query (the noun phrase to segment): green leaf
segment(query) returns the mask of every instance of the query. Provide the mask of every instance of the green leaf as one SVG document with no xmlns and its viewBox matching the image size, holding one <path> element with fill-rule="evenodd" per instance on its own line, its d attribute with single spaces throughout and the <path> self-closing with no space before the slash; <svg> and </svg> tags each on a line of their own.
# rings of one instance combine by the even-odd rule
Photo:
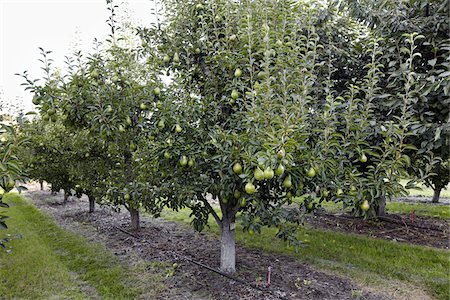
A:
<svg viewBox="0 0 450 300">
<path fill-rule="evenodd" d="M 435 59 L 428 60 L 428 64 L 433 67 L 434 67 L 437 61 L 437 58 L 433 58 Z"/>
<path fill-rule="evenodd" d="M 8 229 L 8 228 L 5 222 L 1 221 L 0 222 L 0 229 L 4 230 L 7 229 Z"/>
<path fill-rule="evenodd" d="M 435 134 L 434 139 L 435 142 L 440 139 L 441 131 L 442 131 L 442 127 L 438 127 L 436 130 Z"/>
<path fill-rule="evenodd" d="M 449 77 L 450 75 L 450 71 L 445 71 L 447 72 L 443 72 L 439 74 L 439 77 L 442 77 L 440 78 L 445 77 Z"/>
</svg>

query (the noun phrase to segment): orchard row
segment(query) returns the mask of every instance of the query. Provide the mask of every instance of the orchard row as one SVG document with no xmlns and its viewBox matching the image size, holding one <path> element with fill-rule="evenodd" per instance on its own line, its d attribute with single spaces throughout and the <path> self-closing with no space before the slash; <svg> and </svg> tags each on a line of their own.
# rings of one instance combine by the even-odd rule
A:
<svg viewBox="0 0 450 300">
<path fill-rule="evenodd" d="M 92 210 L 94 201 L 115 207 L 125 207 L 130 213 L 132 229 L 139 229 L 139 211 L 143 209 L 158 217 L 162 209 L 191 209 L 192 225 L 202 231 L 211 215 L 221 228 L 221 270 L 231 273 L 235 271 L 235 221 L 238 213 L 245 231 L 258 232 L 265 225 L 279 228 L 277 236 L 297 246 L 297 229 L 306 214 L 315 210 L 324 201 L 341 202 L 359 216 L 383 215 L 385 199 L 406 192 L 398 180 L 409 176 L 417 150 L 413 144 L 415 129 L 421 127 L 414 108 L 422 88 L 414 63 L 421 57 L 417 47 L 425 37 L 416 33 L 406 34 L 397 41 L 401 46 L 396 54 L 397 60 L 386 66 L 386 41 L 354 19 L 313 2 L 308 4 L 291 1 L 234 1 L 216 0 L 190 2 L 166 1 L 155 11 L 157 23 L 148 28 L 136 28 L 136 33 L 116 20 L 118 7 L 109 1 L 111 35 L 90 54 L 77 52 L 67 60 L 66 73 L 53 70 L 49 52 L 42 50 L 45 75 L 41 81 L 31 80 L 24 74 L 28 89 L 34 93 L 33 103 L 39 108 L 39 117 L 25 127 L 22 134 L 30 141 L 21 151 L 30 178 L 49 182 L 54 190 L 63 189 L 67 197 L 72 191 L 89 195 Z M 394 86 L 388 93 L 385 81 Z"/>
</svg>

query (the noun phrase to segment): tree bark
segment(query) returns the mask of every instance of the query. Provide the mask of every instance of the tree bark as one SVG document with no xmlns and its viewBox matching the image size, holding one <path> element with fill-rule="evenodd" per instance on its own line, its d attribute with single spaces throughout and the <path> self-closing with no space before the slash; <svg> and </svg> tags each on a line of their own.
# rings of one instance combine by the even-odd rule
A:
<svg viewBox="0 0 450 300">
<path fill-rule="evenodd" d="M 131 229 L 131 230 L 136 231 L 140 229 L 140 221 L 139 210 L 132 208 L 127 209 L 129 210 L 131 219 L 131 225 L 130 223 Z"/>
<path fill-rule="evenodd" d="M 220 225 L 221 231 L 221 247 L 220 270 L 223 272 L 230 274 L 235 273 L 236 269 L 235 262 L 236 258 L 235 245 L 235 227 L 234 218 L 230 217 L 225 214 Z"/>
<path fill-rule="evenodd" d="M 133 181 L 134 179 L 134 175 L 132 167 L 132 153 L 128 151 L 127 150 L 124 154 L 124 158 L 125 172 L 126 182 L 129 183 Z M 140 229 L 140 224 L 139 211 L 136 209 L 132 208 L 130 204 L 126 203 L 125 204 L 125 205 L 130 213 L 131 220 L 131 224 L 130 225 L 132 230 L 136 231 Z"/>
<path fill-rule="evenodd" d="M 438 187 L 436 187 L 432 190 L 434 190 L 433 198 L 432 199 L 432 203 L 438 203 L 440 198 L 440 195 L 442 188 Z"/>
<path fill-rule="evenodd" d="M 63 205 L 67 204 L 69 196 L 69 190 L 65 189 L 64 192 L 64 196 Z"/>
<path fill-rule="evenodd" d="M 385 216 L 386 214 L 385 208 L 386 204 L 386 198 L 385 196 L 381 196 L 379 200 L 379 201 L 376 213 L 378 217 L 379 216 Z"/>
<path fill-rule="evenodd" d="M 95 197 L 90 195 L 88 195 L 89 203 L 89 212 L 92 213 L 95 211 Z"/>
</svg>

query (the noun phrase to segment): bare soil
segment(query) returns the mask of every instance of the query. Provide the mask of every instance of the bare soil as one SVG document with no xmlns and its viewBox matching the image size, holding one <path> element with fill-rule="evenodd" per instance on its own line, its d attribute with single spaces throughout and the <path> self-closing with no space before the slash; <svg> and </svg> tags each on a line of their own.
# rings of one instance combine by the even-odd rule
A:
<svg viewBox="0 0 450 300">
<path fill-rule="evenodd" d="M 449 220 L 445 220 L 437 218 L 418 216 L 395 214 L 389 214 L 379 219 L 367 219 L 355 218 L 349 215 L 343 214 L 328 214 L 324 212 L 318 212 L 317 214 L 307 217 L 306 223 L 315 228 L 331 230 L 368 236 L 374 238 L 378 238 L 402 242 L 445 249 L 449 249 Z"/>
<path fill-rule="evenodd" d="M 102 243 L 122 260 L 132 265 L 143 261 L 177 263 L 176 271 L 165 279 L 166 289 L 158 295 L 157 299 L 219 299 L 223 300 L 248 299 L 393 299 L 392 295 L 388 296 L 362 288 L 347 278 L 317 270 L 290 257 L 262 252 L 261 250 L 249 249 L 237 244 L 237 273 L 238 281 L 231 280 L 190 262 L 184 258 L 191 259 L 218 270 L 220 248 L 216 238 L 209 234 L 198 233 L 186 226 L 173 222 L 141 216 L 142 230 L 132 233 L 135 237 L 129 235 L 120 230 L 128 231 L 129 216 L 126 211 L 116 212 L 106 207 L 97 207 L 94 213 L 88 213 L 88 201 L 84 198 L 70 200 L 67 205 L 62 205 L 62 195 L 52 195 L 47 191 L 40 191 L 37 185 L 30 188 L 25 194 L 33 204 L 53 217 L 60 226 L 85 236 L 88 240 Z M 272 269 L 271 286 L 267 288 L 267 269 L 270 265 Z"/>
</svg>

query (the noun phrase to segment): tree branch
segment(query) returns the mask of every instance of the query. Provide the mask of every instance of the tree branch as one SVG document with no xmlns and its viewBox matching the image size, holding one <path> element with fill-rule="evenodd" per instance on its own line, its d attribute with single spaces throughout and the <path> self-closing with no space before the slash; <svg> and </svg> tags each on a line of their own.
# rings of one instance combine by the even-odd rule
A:
<svg viewBox="0 0 450 300">
<path fill-rule="evenodd" d="M 202 70 L 207 76 L 208 77 L 212 76 L 211 75 L 211 72 L 209 68 L 205 63 L 202 57 L 200 57 L 198 61 L 200 66 Z"/>
<path fill-rule="evenodd" d="M 197 196 L 205 205 L 208 209 L 214 218 L 218 225 L 221 225 L 222 221 L 218 215 L 214 210 L 213 208 L 204 196 L 200 193 L 198 193 Z"/>
<path fill-rule="evenodd" d="M 234 217 L 234 214 L 235 216 L 237 212 L 238 212 L 240 208 L 240 203 L 238 200 L 236 204 L 232 209 L 231 211 Z"/>
</svg>

